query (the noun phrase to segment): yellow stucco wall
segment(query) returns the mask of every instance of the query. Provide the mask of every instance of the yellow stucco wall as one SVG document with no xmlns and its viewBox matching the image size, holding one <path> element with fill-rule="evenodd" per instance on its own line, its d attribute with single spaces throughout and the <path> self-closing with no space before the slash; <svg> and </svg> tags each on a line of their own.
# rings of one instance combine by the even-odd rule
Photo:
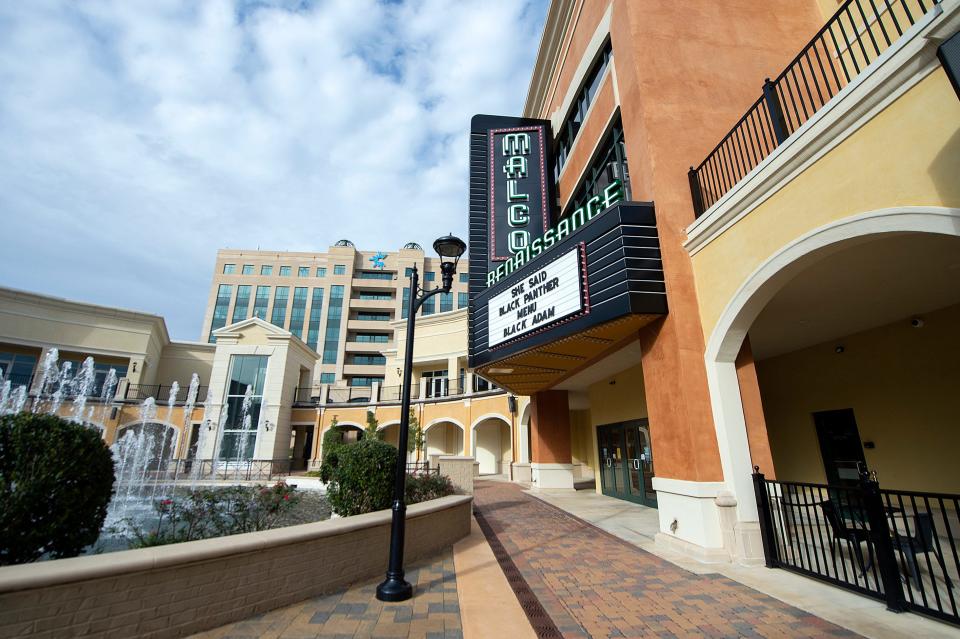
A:
<svg viewBox="0 0 960 639">
<path fill-rule="evenodd" d="M 855 133 L 758 207 L 692 256 L 705 339 L 709 339 L 724 308 L 749 275 L 774 253 L 798 237 L 812 230 L 843 218 L 879 209 L 900 206 L 937 206 L 960 207 L 960 115 L 960 103 L 942 68 L 938 68 Z"/>
<path fill-rule="evenodd" d="M 960 446 L 960 323 L 960 304 L 924 315 L 924 328 L 911 328 L 908 319 L 759 362 L 758 371 L 764 411 L 778 479 L 791 481 L 825 482 L 825 476 L 811 412 L 852 407 L 862 441 L 874 441 L 877 448 L 864 451 L 869 468 L 877 471 L 881 487 L 960 494 L 960 473 L 953 471 Z M 834 352 L 835 344 L 843 342 L 845 350 L 841 355 Z"/>
<path fill-rule="evenodd" d="M 642 366 L 640 364 L 609 377 L 589 387 L 590 413 L 594 426 L 648 417 L 645 396 Z"/>
</svg>

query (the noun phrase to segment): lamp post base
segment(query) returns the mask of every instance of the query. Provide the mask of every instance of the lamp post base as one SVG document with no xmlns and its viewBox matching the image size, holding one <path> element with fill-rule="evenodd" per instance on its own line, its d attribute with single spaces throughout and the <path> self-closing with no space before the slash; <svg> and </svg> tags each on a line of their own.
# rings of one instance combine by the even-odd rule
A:
<svg viewBox="0 0 960 639">
<path fill-rule="evenodd" d="M 376 588 L 376 598 L 381 601 L 386 602 L 397 602 L 409 600 L 412 596 L 412 585 L 408 582 L 404 580 L 402 576 L 389 576 Z"/>
</svg>

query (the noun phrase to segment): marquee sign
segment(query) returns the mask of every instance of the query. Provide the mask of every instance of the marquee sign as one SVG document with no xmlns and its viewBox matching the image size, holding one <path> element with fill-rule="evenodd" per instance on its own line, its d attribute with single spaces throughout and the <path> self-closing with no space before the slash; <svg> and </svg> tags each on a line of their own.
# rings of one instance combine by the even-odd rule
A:
<svg viewBox="0 0 960 639">
<path fill-rule="evenodd" d="M 521 338 L 530 333 L 547 327 L 589 309 L 583 266 L 583 246 L 578 246 L 520 280 L 502 292 L 490 298 L 486 305 L 489 320 L 488 347 L 492 348 L 502 343 Z"/>
<path fill-rule="evenodd" d="M 487 134 L 489 166 L 489 260 L 502 261 L 510 259 L 514 254 L 529 247 L 532 239 L 540 236 L 549 227 L 550 213 L 548 198 L 545 137 L 548 129 L 543 125 L 489 129 Z"/>
</svg>

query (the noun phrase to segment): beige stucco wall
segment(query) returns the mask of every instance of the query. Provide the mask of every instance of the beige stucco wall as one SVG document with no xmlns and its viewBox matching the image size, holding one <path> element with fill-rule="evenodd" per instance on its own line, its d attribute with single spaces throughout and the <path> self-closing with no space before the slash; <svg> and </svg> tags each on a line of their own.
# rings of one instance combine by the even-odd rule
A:
<svg viewBox="0 0 960 639">
<path fill-rule="evenodd" d="M 209 384 L 213 364 L 215 347 L 211 344 L 183 342 L 171 342 L 162 352 L 157 367 L 156 379 L 159 384 L 168 385 L 175 381 L 179 382 L 181 389 L 180 398 L 185 397 L 193 373 L 199 375 L 200 385 L 205 386 Z"/>
<path fill-rule="evenodd" d="M 777 477 L 789 481 L 825 482 L 825 475 L 811 412 L 852 407 L 862 441 L 874 441 L 876 448 L 863 451 L 870 470 L 876 470 L 882 487 L 940 492 L 960 493 L 960 473 L 946 471 L 956 467 L 956 455 L 960 448 L 960 394 L 960 304 L 924 315 L 925 325 L 918 329 L 911 327 L 908 319 L 758 362 L 757 366 L 763 405 Z M 844 352 L 838 355 L 834 350 L 837 343 L 844 344 Z"/>
<path fill-rule="evenodd" d="M 846 217 L 881 209 L 900 206 L 931 206 L 960 207 L 960 103 L 942 68 L 938 68 L 826 155 L 692 256 L 704 335 L 708 340 L 723 310 L 749 275 L 778 250 L 807 232 Z"/>
</svg>

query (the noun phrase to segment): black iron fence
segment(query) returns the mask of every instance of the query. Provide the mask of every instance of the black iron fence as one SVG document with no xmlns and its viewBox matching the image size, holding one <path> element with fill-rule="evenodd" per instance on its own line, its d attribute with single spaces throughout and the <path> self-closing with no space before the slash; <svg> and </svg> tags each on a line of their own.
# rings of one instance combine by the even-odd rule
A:
<svg viewBox="0 0 960 639">
<path fill-rule="evenodd" d="M 223 460 L 207 459 L 166 459 L 158 461 L 145 471 L 142 478 L 148 481 L 184 481 L 194 478 L 201 480 L 232 480 L 243 481 L 266 480 L 288 476 L 291 470 L 292 459 Z"/>
<path fill-rule="evenodd" d="M 319 391 L 315 393 L 313 387 L 299 387 L 295 389 L 294 404 L 301 405 L 315 405 L 319 400 Z"/>
<path fill-rule="evenodd" d="M 689 180 L 696 217 L 703 214 L 898 39 L 928 11 L 942 0 L 846 0 L 814 37 L 776 78 L 766 80 L 761 95 L 699 166 L 690 169 Z"/>
<path fill-rule="evenodd" d="M 418 462 L 406 462 L 406 470 L 407 474 L 418 475 L 439 475 L 439 467 L 431 467 L 428 461 L 422 461 Z"/>
<path fill-rule="evenodd" d="M 327 403 L 364 403 L 373 401 L 373 388 L 370 386 L 350 386 L 352 387 L 340 388 L 330 387 L 328 390 Z"/>
<path fill-rule="evenodd" d="M 881 489 L 877 481 L 863 472 L 858 480 L 844 486 L 769 480 L 756 471 L 754 479 L 766 565 L 787 569 L 885 601 L 890 610 L 912 610 L 960 625 L 960 558 L 957 553 L 960 546 L 960 495 Z"/>
<path fill-rule="evenodd" d="M 122 399 L 136 401 L 142 401 L 148 398 L 153 397 L 159 405 L 167 401 L 173 385 L 152 384 L 148 385 L 142 384 L 129 384 L 126 389 Z M 196 404 L 201 404 L 205 402 L 208 386 L 199 386 L 196 398 Z M 184 403 L 187 399 L 188 387 L 180 386 L 177 401 L 178 404 Z"/>
</svg>

